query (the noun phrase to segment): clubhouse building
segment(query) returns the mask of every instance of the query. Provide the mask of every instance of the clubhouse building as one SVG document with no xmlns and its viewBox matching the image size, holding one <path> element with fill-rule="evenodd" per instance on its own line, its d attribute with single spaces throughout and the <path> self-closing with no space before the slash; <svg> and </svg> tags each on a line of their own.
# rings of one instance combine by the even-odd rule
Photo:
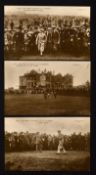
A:
<svg viewBox="0 0 96 175">
<path fill-rule="evenodd" d="M 73 78 L 72 76 L 68 74 L 64 76 L 60 76 L 59 74 L 55 75 L 49 72 L 43 71 L 40 73 L 37 72 L 33 70 L 28 73 L 24 74 L 24 75 L 19 77 L 19 91 L 23 93 L 27 93 L 30 94 L 36 92 L 34 93 L 38 92 L 42 92 L 46 89 L 54 90 L 63 89 L 68 89 L 73 87 Z"/>
</svg>

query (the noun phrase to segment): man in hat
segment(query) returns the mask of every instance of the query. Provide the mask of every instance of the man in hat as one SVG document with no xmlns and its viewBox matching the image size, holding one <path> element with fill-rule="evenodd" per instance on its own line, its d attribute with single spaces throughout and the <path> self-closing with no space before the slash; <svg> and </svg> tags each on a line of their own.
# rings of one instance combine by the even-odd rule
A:
<svg viewBox="0 0 96 175">
<path fill-rule="evenodd" d="M 64 148 L 64 137 L 61 132 L 62 131 L 58 130 L 58 140 L 59 142 L 57 152 L 59 154 L 63 152 L 63 153 L 67 153 L 66 152 Z"/>
<path fill-rule="evenodd" d="M 53 50 L 54 52 L 58 51 L 59 46 L 60 42 L 60 34 L 57 28 L 55 27 L 53 27 L 52 38 Z"/>
<path fill-rule="evenodd" d="M 47 36 L 47 52 L 50 54 L 52 50 L 52 31 L 51 27 L 48 27 Z"/>
<path fill-rule="evenodd" d="M 13 19 L 10 23 L 10 27 L 12 31 L 14 28 L 14 24 Z"/>
<path fill-rule="evenodd" d="M 60 42 L 61 50 L 63 53 L 66 49 L 66 40 L 69 39 L 65 36 L 67 36 L 67 25 L 65 24 L 64 23 L 61 29 L 60 36 Z"/>
<path fill-rule="evenodd" d="M 22 53 L 22 52 L 24 48 L 23 49 L 24 45 L 24 34 L 21 29 L 21 28 L 18 27 L 16 32 L 14 36 L 15 46 L 17 54 L 19 54 L 20 57 Z"/>
<path fill-rule="evenodd" d="M 8 30 L 6 28 L 4 35 L 4 54 L 7 56 L 9 49 L 8 34 Z"/>
<path fill-rule="evenodd" d="M 38 48 L 38 52 L 39 50 L 41 57 L 43 55 L 45 48 L 47 40 L 47 37 L 45 33 L 43 28 L 41 28 L 39 33 L 38 34 L 36 38 L 36 44 Z"/>
<path fill-rule="evenodd" d="M 42 139 L 39 131 L 38 133 L 37 131 L 36 136 L 36 151 L 40 151 L 41 153 L 42 149 Z"/>
</svg>

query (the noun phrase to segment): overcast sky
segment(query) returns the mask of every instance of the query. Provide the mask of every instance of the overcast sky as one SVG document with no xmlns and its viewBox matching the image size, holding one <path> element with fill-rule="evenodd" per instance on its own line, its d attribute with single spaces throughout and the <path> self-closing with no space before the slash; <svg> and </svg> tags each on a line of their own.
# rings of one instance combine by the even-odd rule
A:
<svg viewBox="0 0 96 175">
<path fill-rule="evenodd" d="M 4 11 L 6 15 L 12 14 L 10 15 L 15 14 L 20 15 L 20 13 L 23 14 L 36 14 L 47 15 L 45 14 L 50 15 L 61 15 L 76 16 L 83 16 L 90 17 L 90 7 L 81 7 L 77 6 L 73 7 L 71 6 L 67 7 L 69 6 L 62 7 L 58 6 L 59 7 L 53 6 L 54 7 L 50 6 L 5 6 Z"/>
<path fill-rule="evenodd" d="M 5 116 L 5 131 L 12 132 L 16 132 L 14 131 L 20 132 L 24 132 L 28 131 L 31 132 L 35 132 L 33 133 L 40 131 L 38 132 L 45 133 L 43 132 L 50 134 L 57 134 L 57 131 L 60 130 L 61 130 L 63 134 L 65 134 L 69 135 L 74 132 L 79 133 L 79 132 L 83 133 L 90 132 L 90 118 L 88 117 L 69 117 L 47 118 L 49 117 L 45 118 L 33 118 L 35 117 L 29 118 L 11 118 L 6 118 Z"/>
<path fill-rule="evenodd" d="M 63 75 L 67 74 L 68 73 L 73 75 L 74 76 L 74 80 L 73 82 L 74 86 L 80 85 L 85 83 L 87 80 L 90 81 L 90 62 L 72 62 L 56 61 L 51 62 L 51 61 L 46 62 L 42 61 L 43 62 L 35 61 L 6 61 L 5 64 L 5 88 L 14 87 L 14 88 L 18 88 L 19 86 L 19 76 L 21 76 L 25 74 L 23 73 L 27 73 L 34 69 L 35 70 L 39 72 L 40 70 L 43 71 L 45 70 L 54 72 L 54 74 L 61 73 Z"/>
</svg>

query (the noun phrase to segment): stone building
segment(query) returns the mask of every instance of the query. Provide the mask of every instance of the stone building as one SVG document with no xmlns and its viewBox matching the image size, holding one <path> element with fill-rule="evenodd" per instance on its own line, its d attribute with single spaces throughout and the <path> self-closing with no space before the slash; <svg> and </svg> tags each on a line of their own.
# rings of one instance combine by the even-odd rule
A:
<svg viewBox="0 0 96 175">
<path fill-rule="evenodd" d="M 68 74 L 64 76 L 59 77 L 59 74 L 55 75 L 52 75 L 52 73 L 44 72 L 39 73 L 33 70 L 32 71 L 19 77 L 19 88 L 20 92 L 25 93 L 31 94 L 32 93 L 41 92 L 45 90 L 45 89 L 56 90 L 72 88 L 73 86 L 73 78 L 72 76 Z"/>
<path fill-rule="evenodd" d="M 32 71 L 28 74 L 26 74 L 24 75 L 19 77 L 19 90 L 24 93 L 33 93 L 37 91 L 42 91 L 44 90 L 46 86 L 50 86 L 51 85 L 50 81 L 48 81 L 46 80 L 46 76 L 43 72 L 41 73 L 40 74 L 34 71 Z"/>
</svg>

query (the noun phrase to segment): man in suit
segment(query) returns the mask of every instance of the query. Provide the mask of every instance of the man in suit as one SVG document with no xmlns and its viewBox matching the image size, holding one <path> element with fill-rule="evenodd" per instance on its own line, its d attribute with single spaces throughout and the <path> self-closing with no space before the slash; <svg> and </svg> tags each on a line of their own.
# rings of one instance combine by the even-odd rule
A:
<svg viewBox="0 0 96 175">
<path fill-rule="evenodd" d="M 64 148 L 64 137 L 60 130 L 58 130 L 58 143 L 59 141 L 57 152 L 59 154 L 63 152 L 63 153 L 67 153 L 66 152 Z"/>
<path fill-rule="evenodd" d="M 36 38 L 36 44 L 38 48 L 38 52 L 39 51 L 41 56 L 42 56 L 45 50 L 46 43 L 47 41 L 47 37 L 45 33 L 43 28 L 41 28 L 39 33 L 38 34 Z"/>
<path fill-rule="evenodd" d="M 40 151 L 41 153 L 42 149 L 42 139 L 39 131 L 38 133 L 37 131 L 36 136 L 36 151 Z"/>
</svg>

